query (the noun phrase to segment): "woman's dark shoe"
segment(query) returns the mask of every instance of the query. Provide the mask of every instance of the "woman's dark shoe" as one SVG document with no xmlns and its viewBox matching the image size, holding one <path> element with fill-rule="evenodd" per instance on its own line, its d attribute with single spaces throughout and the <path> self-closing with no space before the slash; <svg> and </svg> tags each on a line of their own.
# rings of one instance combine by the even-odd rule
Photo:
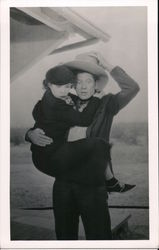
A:
<svg viewBox="0 0 159 250">
<path fill-rule="evenodd" d="M 130 190 L 136 186 L 136 185 L 125 184 L 121 183 L 115 178 L 114 177 L 110 180 L 106 181 L 107 189 L 107 190 L 109 193 L 113 192 L 117 192 L 121 193 L 126 192 Z"/>
</svg>

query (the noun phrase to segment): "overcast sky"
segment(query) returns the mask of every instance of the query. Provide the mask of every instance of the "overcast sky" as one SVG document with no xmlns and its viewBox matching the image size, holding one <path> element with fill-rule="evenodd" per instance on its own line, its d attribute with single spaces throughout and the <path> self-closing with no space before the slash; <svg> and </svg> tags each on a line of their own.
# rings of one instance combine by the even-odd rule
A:
<svg viewBox="0 0 159 250">
<path fill-rule="evenodd" d="M 31 69 L 27 71 L 11 85 L 11 127 L 29 127 L 33 125 L 33 122 L 31 114 L 33 106 L 41 97 L 43 93 L 42 86 L 42 81 L 47 70 L 58 63 L 74 59 L 75 55 L 85 51 L 97 50 L 101 52 L 104 57 L 111 62 L 114 66 L 119 65 L 131 76 L 139 83 L 141 89 L 140 92 L 135 99 L 117 115 L 114 122 L 134 122 L 147 121 L 147 38 L 146 7 L 98 7 L 100 8 L 93 7 L 85 8 L 87 7 L 75 8 L 79 13 L 111 36 L 110 42 L 106 43 L 100 42 L 95 45 L 89 46 L 85 48 L 73 50 L 67 52 L 46 57 L 42 59 L 35 65 Z M 110 77 L 109 84 L 104 91 L 108 92 L 116 93 L 119 89 L 114 81 Z M 36 46 L 39 46 L 38 41 Z"/>
</svg>

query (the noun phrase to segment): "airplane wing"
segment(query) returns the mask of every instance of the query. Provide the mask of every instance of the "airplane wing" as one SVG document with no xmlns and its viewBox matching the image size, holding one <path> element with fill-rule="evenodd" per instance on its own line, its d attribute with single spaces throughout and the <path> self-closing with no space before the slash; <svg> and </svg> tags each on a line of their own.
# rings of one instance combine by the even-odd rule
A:
<svg viewBox="0 0 159 250">
<path fill-rule="evenodd" d="M 101 30 L 89 21 L 80 15 L 73 8 L 65 7 L 26 7 L 22 8 L 18 7 L 19 8 L 10 8 L 10 63 L 11 83 L 46 55 L 50 55 L 55 53 L 59 53 L 70 50 L 78 48 L 83 46 L 87 46 L 97 42 L 101 40 L 105 42 L 109 41 L 110 37 L 109 35 Z"/>
</svg>

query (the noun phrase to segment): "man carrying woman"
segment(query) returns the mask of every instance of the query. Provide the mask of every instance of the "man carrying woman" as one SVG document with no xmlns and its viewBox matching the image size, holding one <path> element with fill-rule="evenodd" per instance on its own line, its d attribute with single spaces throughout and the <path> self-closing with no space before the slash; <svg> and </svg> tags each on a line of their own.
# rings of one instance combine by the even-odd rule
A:
<svg viewBox="0 0 159 250">
<path fill-rule="evenodd" d="M 77 127 L 73 128 L 68 135 L 69 140 L 73 141 L 80 139 L 77 143 L 79 152 L 76 155 L 77 149 L 66 150 L 65 146 L 60 153 L 58 159 L 63 156 L 63 160 L 61 160 L 59 165 L 62 173 L 58 172 L 58 164 L 57 169 L 58 174 L 53 174 L 56 178 L 54 185 L 53 197 L 56 233 L 59 240 L 74 240 L 78 239 L 78 229 L 79 215 L 81 216 L 84 226 L 87 240 L 102 240 L 111 239 L 110 218 L 107 203 L 107 192 L 105 182 L 104 168 L 106 168 L 106 174 L 108 191 L 114 190 L 114 186 L 117 192 L 126 191 L 134 186 L 126 184 L 122 186 L 113 175 L 111 165 L 111 161 L 109 158 L 109 151 L 107 155 L 106 152 L 110 150 L 106 146 L 109 142 L 109 138 L 113 117 L 125 106 L 130 102 L 139 90 L 138 84 L 119 67 L 113 67 L 107 62 L 97 53 L 87 53 L 79 55 L 74 61 L 65 64 L 76 76 L 76 87 L 77 96 L 72 96 L 74 104 L 74 108 L 82 113 L 86 111 L 92 100 L 96 98 L 94 95 L 98 88 L 101 91 L 109 79 L 105 71 L 106 69 L 119 85 L 121 91 L 115 95 L 109 94 L 99 99 L 97 107 L 94 111 L 92 123 L 86 128 L 79 128 L 82 132 L 81 136 L 74 137 L 75 131 Z M 38 129 L 36 125 L 36 129 L 29 130 L 26 137 L 35 145 L 42 147 L 52 143 L 52 139 L 45 135 L 43 130 Z M 47 164 L 39 155 L 38 169 L 47 174 L 52 175 L 51 165 Z M 91 145 L 91 149 L 89 153 L 87 152 L 88 148 L 86 146 L 86 153 L 83 146 L 87 143 Z M 78 156 L 81 148 L 81 160 L 79 161 Z M 71 161 L 64 161 L 71 158 Z M 81 139 L 85 137 L 87 139 Z"/>
</svg>

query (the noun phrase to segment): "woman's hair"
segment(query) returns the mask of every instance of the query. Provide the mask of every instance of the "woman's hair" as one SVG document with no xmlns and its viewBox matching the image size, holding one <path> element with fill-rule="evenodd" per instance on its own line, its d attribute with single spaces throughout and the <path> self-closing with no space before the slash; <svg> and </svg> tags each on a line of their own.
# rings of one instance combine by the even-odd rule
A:
<svg viewBox="0 0 159 250">
<path fill-rule="evenodd" d="M 46 72 L 45 79 L 43 81 L 43 85 L 44 89 L 48 89 L 50 87 L 47 85 L 51 84 L 60 85 L 64 85 L 70 83 L 74 83 L 75 81 L 75 77 L 71 69 L 64 65 L 59 65 L 50 69 Z"/>
<path fill-rule="evenodd" d="M 45 80 L 47 79 L 44 79 L 42 83 L 43 87 L 43 88 L 47 90 L 49 88 L 48 84 L 50 83 Z"/>
<path fill-rule="evenodd" d="M 76 82 L 77 80 L 77 74 L 83 73 L 87 73 L 91 74 L 93 78 L 95 81 L 99 80 L 99 76 L 98 76 L 87 71 L 76 69 L 71 68 L 73 69 L 71 69 L 72 71 L 75 76 Z"/>
</svg>

